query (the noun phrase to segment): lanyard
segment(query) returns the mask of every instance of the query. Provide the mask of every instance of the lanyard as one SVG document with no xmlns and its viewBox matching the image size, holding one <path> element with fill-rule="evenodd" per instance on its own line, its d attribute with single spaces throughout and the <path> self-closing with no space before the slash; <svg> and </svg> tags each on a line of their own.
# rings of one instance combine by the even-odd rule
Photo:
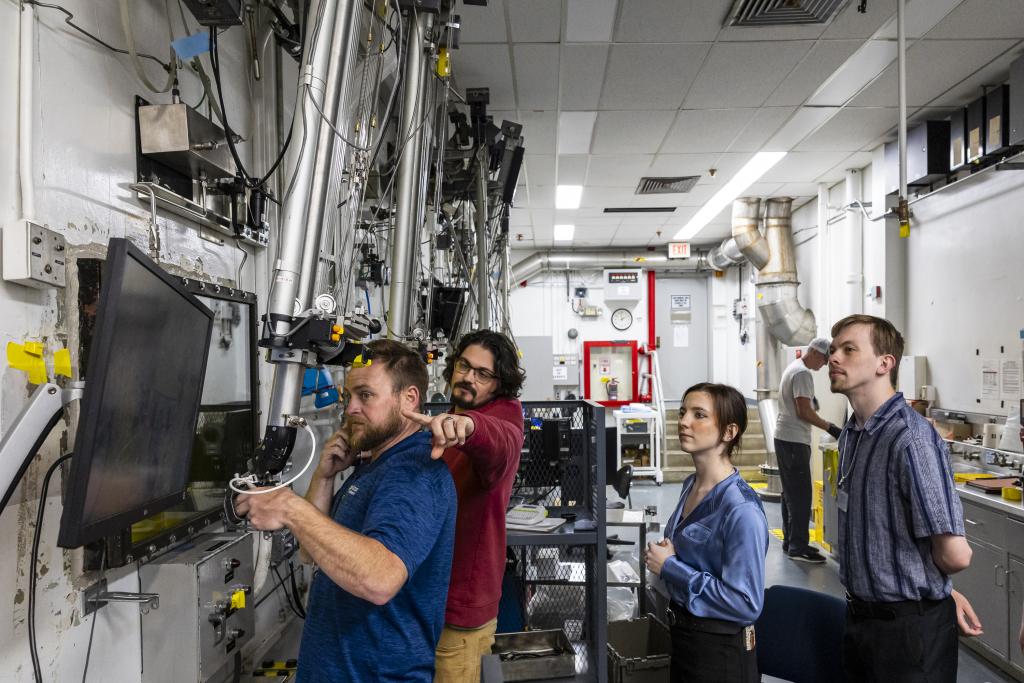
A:
<svg viewBox="0 0 1024 683">
<path fill-rule="evenodd" d="M 846 453 L 841 443 L 840 446 L 839 479 L 837 483 L 837 488 L 842 489 L 846 479 L 853 471 L 855 465 L 856 457 L 859 451 L 859 445 L 863 431 L 859 429 L 856 443 L 854 447 L 854 451 L 849 460 L 850 466 L 848 470 L 843 466 L 846 459 Z M 847 447 L 849 444 L 849 433 L 853 430 L 848 429 L 845 434 Z"/>
</svg>

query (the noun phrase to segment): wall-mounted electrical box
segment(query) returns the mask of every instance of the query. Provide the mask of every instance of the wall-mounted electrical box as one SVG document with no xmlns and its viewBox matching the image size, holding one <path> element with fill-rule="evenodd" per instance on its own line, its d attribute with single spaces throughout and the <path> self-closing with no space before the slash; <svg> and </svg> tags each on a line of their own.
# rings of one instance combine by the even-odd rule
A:
<svg viewBox="0 0 1024 683">
<path fill-rule="evenodd" d="M 607 269 L 603 271 L 604 289 L 604 302 L 638 303 L 642 297 L 643 290 L 642 275 L 642 269 Z"/>
<path fill-rule="evenodd" d="M 1004 84 L 996 87 L 985 94 L 985 110 L 986 120 L 985 124 L 986 154 L 994 154 L 1006 150 L 1010 145 L 1010 97 L 1009 86 Z"/>
<path fill-rule="evenodd" d="M 1010 101 L 1009 114 L 1010 118 L 1009 129 L 1009 144 L 1014 145 L 1024 144 L 1024 56 L 1021 56 L 1010 65 L 1009 86 L 1009 97 Z"/>
<path fill-rule="evenodd" d="M 926 121 L 908 130 L 907 137 L 907 185 L 928 185 L 945 178 L 950 170 L 950 121 Z M 898 191 L 899 185 L 898 144 L 889 142 L 885 147 L 886 193 Z"/>
<path fill-rule="evenodd" d="M 194 683 L 229 680 L 235 656 L 253 636 L 254 627 L 253 564 L 252 537 L 247 533 L 220 533 L 199 536 L 193 542 L 139 567 L 139 574 L 142 591 L 160 594 L 160 608 L 142 616 L 143 681 L 156 683 L 170 680 Z"/>
<path fill-rule="evenodd" d="M 951 172 L 961 169 L 967 165 L 967 143 L 966 110 L 964 107 L 955 111 L 950 118 L 950 139 L 949 164 Z"/>
<path fill-rule="evenodd" d="M 201 25 L 206 26 L 226 27 L 242 24 L 242 0 L 185 0 L 186 5 Z"/>
<path fill-rule="evenodd" d="M 966 135 L 967 155 L 966 159 L 968 163 L 975 162 L 986 154 L 986 102 L 985 97 L 980 97 L 967 105 L 966 112 Z"/>
<path fill-rule="evenodd" d="M 2 263 L 4 280 L 35 288 L 58 287 L 66 287 L 66 242 L 64 236 L 43 225 L 27 220 L 18 220 L 4 225 L 2 239 L 3 250 Z"/>
<path fill-rule="evenodd" d="M 139 140 L 141 153 L 195 180 L 203 174 L 210 180 L 235 177 L 236 167 L 226 141 L 224 131 L 210 120 L 183 103 L 173 104 L 149 104 L 138 107 Z"/>
<path fill-rule="evenodd" d="M 553 361 L 552 378 L 554 386 L 579 386 L 579 356 L 576 354 L 553 354 Z"/>
</svg>

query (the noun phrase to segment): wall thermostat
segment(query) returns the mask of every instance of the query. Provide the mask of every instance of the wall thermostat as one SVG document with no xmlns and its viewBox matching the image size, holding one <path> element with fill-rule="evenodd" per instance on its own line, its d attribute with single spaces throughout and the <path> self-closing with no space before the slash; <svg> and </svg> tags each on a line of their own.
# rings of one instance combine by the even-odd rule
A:
<svg viewBox="0 0 1024 683">
<path fill-rule="evenodd" d="M 633 319 L 632 313 L 627 308 L 619 308 L 614 311 L 611 316 L 611 323 L 616 330 L 623 331 L 628 329 L 632 325 Z"/>
</svg>

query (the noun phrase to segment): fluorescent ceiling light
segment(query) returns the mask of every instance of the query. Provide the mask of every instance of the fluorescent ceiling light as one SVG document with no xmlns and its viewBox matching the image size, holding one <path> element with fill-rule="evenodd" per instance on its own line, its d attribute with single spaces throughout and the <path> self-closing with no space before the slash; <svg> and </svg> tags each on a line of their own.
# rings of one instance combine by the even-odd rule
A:
<svg viewBox="0 0 1024 683">
<path fill-rule="evenodd" d="M 812 106 L 829 106 L 840 107 L 844 105 L 865 87 L 875 80 L 898 57 L 898 49 L 895 42 L 879 40 L 868 40 L 844 63 L 838 68 L 806 103 Z"/>
<path fill-rule="evenodd" d="M 558 137 L 557 150 L 558 154 L 589 154 L 590 150 L 593 131 L 597 116 L 597 111 L 575 111 L 573 112 L 560 112 L 558 122 Z"/>
<path fill-rule="evenodd" d="M 554 227 L 554 241 L 572 241 L 574 232 L 574 225 L 570 224 L 556 224 Z"/>
<path fill-rule="evenodd" d="M 581 202 L 583 187 L 582 185 L 558 185 L 556 188 L 556 209 L 575 209 L 579 208 Z"/>
<path fill-rule="evenodd" d="M 695 237 L 700 230 L 712 220 L 725 208 L 785 156 L 787 152 L 761 152 L 756 155 L 706 203 L 673 238 L 677 240 L 689 240 Z"/>
</svg>

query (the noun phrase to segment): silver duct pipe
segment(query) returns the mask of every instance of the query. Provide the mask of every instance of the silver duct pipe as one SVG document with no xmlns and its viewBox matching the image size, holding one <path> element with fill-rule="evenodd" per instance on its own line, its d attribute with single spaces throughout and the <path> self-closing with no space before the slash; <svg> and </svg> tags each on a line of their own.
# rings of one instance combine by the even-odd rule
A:
<svg viewBox="0 0 1024 683">
<path fill-rule="evenodd" d="M 707 255 L 707 262 L 709 267 L 716 271 L 724 271 L 729 267 L 743 263 L 746 259 L 740 250 L 734 238 L 730 237 L 714 248 Z"/>
<path fill-rule="evenodd" d="M 757 385 L 755 390 L 767 454 L 766 462 L 760 467 L 767 479 L 768 485 L 761 495 L 766 499 L 775 500 L 780 496 L 782 490 L 774 444 L 774 435 L 778 411 L 778 392 L 782 372 L 779 349 L 779 342 L 789 345 L 807 344 L 817 331 L 813 313 L 802 306 L 797 299 L 797 278 L 795 254 L 792 242 L 791 216 L 792 198 L 775 198 L 766 200 L 764 241 L 768 257 L 759 269 L 756 282 L 757 318 L 756 346 L 757 362 Z M 743 220 L 748 220 L 750 203 L 744 205 L 739 213 Z"/>
<path fill-rule="evenodd" d="M 589 268 L 640 268 L 662 272 L 701 272 L 709 269 L 706 256 L 702 253 L 691 259 L 670 260 L 666 257 L 651 252 L 639 250 L 587 250 L 585 251 L 556 251 L 536 252 L 516 263 L 511 269 L 511 282 L 518 284 L 547 270 L 577 270 Z"/>
<path fill-rule="evenodd" d="M 475 217 L 477 262 L 476 267 L 478 316 L 477 329 L 488 329 L 490 325 L 489 294 L 490 284 L 490 276 L 488 258 L 487 230 L 488 216 L 488 187 L 489 153 L 486 145 L 480 145 L 477 157 L 477 169 L 478 181 Z"/>
<path fill-rule="evenodd" d="M 801 305 L 796 297 L 798 285 L 795 256 L 792 241 L 791 218 L 792 198 L 773 198 L 766 201 L 765 240 L 769 248 L 770 258 L 763 268 L 759 269 L 756 288 L 758 307 L 773 337 L 788 345 L 801 345 L 809 343 L 816 333 L 816 323 L 813 313 Z"/>
<path fill-rule="evenodd" d="M 389 295 L 388 334 L 389 338 L 404 338 L 408 333 L 409 304 L 415 285 L 414 272 L 410 267 L 413 250 L 419 248 L 416 239 L 419 210 L 418 203 L 422 139 L 419 128 L 422 124 L 424 112 L 424 71 L 428 64 L 425 53 L 425 41 L 431 26 L 431 15 L 424 12 L 415 14 L 409 22 L 408 40 L 406 52 L 405 79 L 401 125 L 398 139 L 399 161 L 396 189 L 397 198 L 396 221 L 391 253 L 392 273 Z"/>
<path fill-rule="evenodd" d="M 739 198 L 732 203 L 732 237 L 738 249 L 755 268 L 759 270 L 765 267 L 771 255 L 769 243 L 759 230 L 760 206 L 760 198 Z"/>
<path fill-rule="evenodd" d="M 341 3 L 330 0 L 312 0 L 306 24 L 315 28 L 307 32 L 297 94 L 291 135 L 293 143 L 289 147 L 286 166 L 293 175 L 283 198 L 279 249 L 268 304 L 268 316 L 276 334 L 286 334 L 291 328 L 290 322 L 272 319 L 274 315 L 291 316 L 295 314 L 295 303 L 300 294 L 300 281 L 304 268 L 304 248 L 307 241 L 306 220 L 314 177 L 330 169 L 317 167 L 316 154 L 321 126 L 317 107 L 323 108 L 328 96 L 328 89 L 335 87 L 330 80 L 332 62 L 343 49 L 349 34 L 344 22 L 348 14 L 340 9 Z M 284 426 L 287 416 L 298 412 L 303 371 L 297 354 L 294 358 L 276 358 L 267 425 Z"/>
</svg>

